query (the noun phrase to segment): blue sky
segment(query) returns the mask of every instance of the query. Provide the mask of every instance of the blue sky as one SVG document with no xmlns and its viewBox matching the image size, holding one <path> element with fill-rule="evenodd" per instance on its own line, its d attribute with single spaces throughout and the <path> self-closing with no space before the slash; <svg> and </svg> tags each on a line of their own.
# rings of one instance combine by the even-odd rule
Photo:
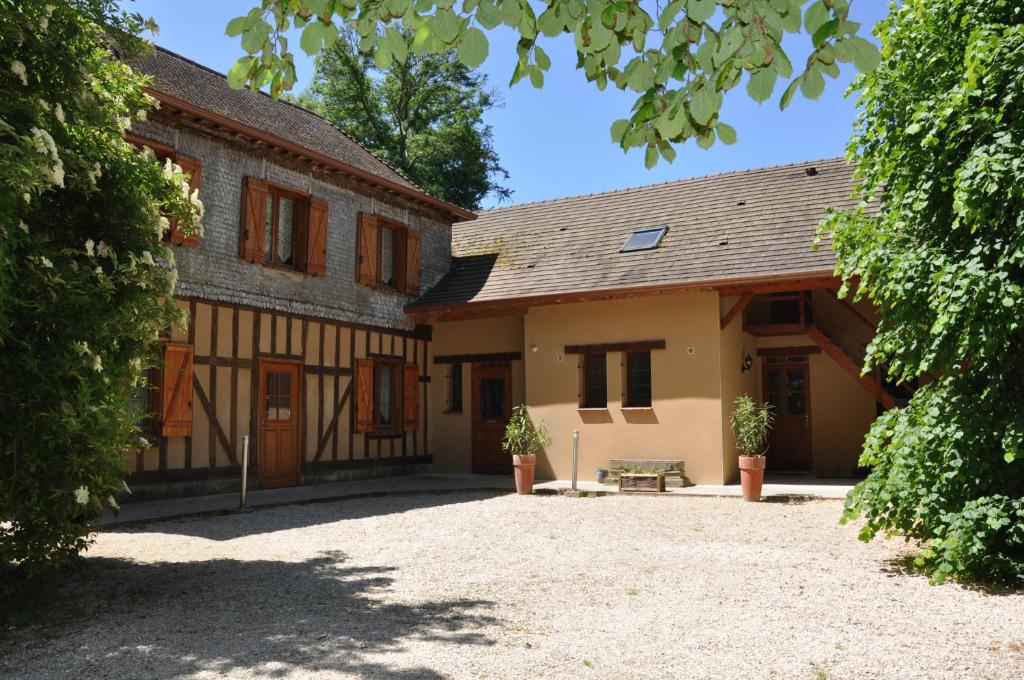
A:
<svg viewBox="0 0 1024 680">
<path fill-rule="evenodd" d="M 852 129 L 856 101 L 843 97 L 854 71 L 847 64 L 839 81 L 829 80 L 824 95 L 815 103 L 798 96 L 784 113 L 776 106 L 782 87 L 764 105 L 757 105 L 739 88 L 728 96 L 721 116 L 738 130 L 739 139 L 734 146 L 717 145 L 707 151 L 690 144 L 677 148 L 678 156 L 673 164 L 663 161 L 653 170 L 644 169 L 642 149 L 625 154 L 610 142 L 608 129 L 616 118 L 628 117 L 634 97 L 610 88 L 601 93 L 575 69 L 575 55 L 569 35 L 541 42 L 554 62 L 543 89 L 534 89 L 526 80 L 511 88 L 508 83 L 515 61 L 515 38 L 510 30 L 490 32 L 490 55 L 482 67 L 504 105 L 490 112 L 486 120 L 493 126 L 497 151 L 510 176 L 507 184 L 514 190 L 512 202 L 519 203 L 628 187 L 725 171 L 842 155 Z M 226 23 L 259 3 L 255 0 L 123 0 L 123 7 L 154 18 L 161 28 L 155 43 L 224 73 L 242 53 L 238 41 L 223 34 Z M 862 22 L 865 32 L 887 13 L 887 3 L 881 0 L 854 0 L 850 19 Z M 809 50 L 807 36 L 794 34 L 784 44 L 795 66 L 804 61 Z M 298 49 L 296 55 L 299 82 L 295 91 L 300 91 L 310 82 L 314 62 Z"/>
</svg>

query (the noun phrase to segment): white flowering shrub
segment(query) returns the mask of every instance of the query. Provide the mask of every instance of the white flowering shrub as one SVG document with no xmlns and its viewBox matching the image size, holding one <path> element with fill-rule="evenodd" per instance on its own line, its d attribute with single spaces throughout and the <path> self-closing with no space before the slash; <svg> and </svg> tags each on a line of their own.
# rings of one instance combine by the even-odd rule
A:
<svg viewBox="0 0 1024 680">
<path fill-rule="evenodd" d="M 188 195 L 187 181 L 177 166 L 161 166 L 151 152 L 140 151 L 123 140 L 125 129 L 155 104 L 142 90 L 146 81 L 113 56 L 108 36 L 118 35 L 119 50 L 130 51 L 145 47 L 135 36 L 143 27 L 140 17 L 123 13 L 113 0 L 0 0 L 0 572 L 36 572 L 39 566 L 76 556 L 88 543 L 91 523 L 124 489 L 124 454 L 140 446 L 133 396 L 158 358 L 158 332 L 182 321 L 173 305 L 174 262 L 162 239 L 171 216 L 189 233 L 197 229 L 202 206 Z"/>
</svg>

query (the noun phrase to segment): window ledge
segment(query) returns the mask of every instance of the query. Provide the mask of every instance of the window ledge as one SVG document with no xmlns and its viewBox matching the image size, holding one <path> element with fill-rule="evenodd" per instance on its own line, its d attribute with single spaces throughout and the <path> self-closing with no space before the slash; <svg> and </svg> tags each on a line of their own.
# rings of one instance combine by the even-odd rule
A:
<svg viewBox="0 0 1024 680">
<path fill-rule="evenodd" d="M 578 407 L 577 410 L 579 412 L 601 412 L 605 413 L 609 411 L 608 407 Z"/>
<path fill-rule="evenodd" d="M 638 406 L 628 407 L 624 406 L 620 408 L 621 411 L 638 412 L 651 412 L 654 410 L 653 406 Z"/>
</svg>

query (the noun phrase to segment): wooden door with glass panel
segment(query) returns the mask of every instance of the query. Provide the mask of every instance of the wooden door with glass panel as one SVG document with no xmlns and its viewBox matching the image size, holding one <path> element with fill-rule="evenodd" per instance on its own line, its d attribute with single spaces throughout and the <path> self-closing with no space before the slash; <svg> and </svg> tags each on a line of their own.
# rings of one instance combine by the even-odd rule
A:
<svg viewBox="0 0 1024 680">
<path fill-rule="evenodd" d="M 769 441 L 767 464 L 768 470 L 785 471 L 807 471 L 812 469 L 809 369 L 807 363 L 773 363 L 767 360 L 763 368 L 765 400 L 773 406 L 775 418 Z"/>
<path fill-rule="evenodd" d="M 261 488 L 293 486 L 299 482 L 299 387 L 300 367 L 298 363 L 260 360 L 260 421 L 259 464 Z"/>
<path fill-rule="evenodd" d="M 510 474 L 513 470 L 511 455 L 505 453 L 501 446 L 505 429 L 512 414 L 511 369 L 509 362 L 473 364 L 472 383 L 472 472 L 482 474 Z"/>
</svg>

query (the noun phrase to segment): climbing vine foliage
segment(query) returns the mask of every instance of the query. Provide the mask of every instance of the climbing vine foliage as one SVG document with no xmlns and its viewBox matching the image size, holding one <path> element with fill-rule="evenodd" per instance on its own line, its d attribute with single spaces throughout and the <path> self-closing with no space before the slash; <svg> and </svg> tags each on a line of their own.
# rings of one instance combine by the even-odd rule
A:
<svg viewBox="0 0 1024 680">
<path fill-rule="evenodd" d="M 171 298 L 174 282 L 173 259 L 162 238 L 172 218 L 188 233 L 197 230 L 202 207 L 178 166 L 158 163 L 152 153 L 127 144 L 123 133 L 155 104 L 143 91 L 144 80 L 114 56 L 110 41 L 116 37 L 123 55 L 142 47 L 131 35 L 143 27 L 138 17 L 123 14 L 112 0 L 0 0 L 0 453 L 0 575 L 12 566 L 33 572 L 39 565 L 64 560 L 87 545 L 92 520 L 107 508 L 116 508 L 126 477 L 125 454 L 142 448 L 135 395 L 146 382 L 146 369 L 158 365 L 157 334 L 178 319 Z"/>
<path fill-rule="evenodd" d="M 372 52 L 380 68 L 406 60 L 409 53 L 442 52 L 454 48 L 460 61 L 473 68 L 487 59 L 489 44 L 486 32 L 504 26 L 518 34 L 517 61 L 510 82 L 528 81 L 540 88 L 552 61 L 541 43 L 559 37 L 574 40 L 578 69 L 602 91 L 609 85 L 638 95 L 630 117 L 617 120 L 611 125 L 611 139 L 625 150 L 645 147 L 647 167 L 676 158 L 673 144 L 693 140 L 706 149 L 719 140 L 729 145 L 737 139 L 735 129 L 719 117 L 725 94 L 745 82 L 748 95 L 758 102 L 766 101 L 781 86 L 780 107 L 785 108 L 798 90 L 811 100 L 820 97 L 827 77 L 836 78 L 844 61 L 866 72 L 878 65 L 878 49 L 860 35 L 861 26 L 848 19 L 851 0 L 539 0 L 263 0 L 261 4 L 227 24 L 227 34 L 239 37 L 245 54 L 228 73 L 233 86 L 268 87 L 275 96 L 295 85 L 295 67 L 288 36 L 298 30 L 300 48 L 311 56 L 331 46 L 339 37 L 339 23 L 351 26 L 361 38 L 361 48 Z M 811 42 L 811 54 L 804 63 L 793 65 L 782 45 L 785 35 L 804 33 Z M 416 35 L 410 47 L 402 36 L 403 28 Z"/>
<path fill-rule="evenodd" d="M 916 562 L 939 581 L 949 576 L 1024 584 L 1024 6 L 1016 0 L 902 0 L 876 30 L 883 43 L 883 65 L 860 80 L 862 110 L 850 148 L 866 197 L 876 196 L 879 208 L 832 214 L 822 231 L 833 233 L 839 272 L 848 280 L 859 279 L 858 296 L 868 296 L 880 310 L 882 320 L 868 352 L 867 365 L 885 367 L 893 379 L 918 386 L 907 407 L 890 411 L 873 424 L 860 461 L 872 471 L 849 497 L 846 518 L 864 517 L 862 538 L 898 534 L 919 540 L 922 548 Z"/>
</svg>

